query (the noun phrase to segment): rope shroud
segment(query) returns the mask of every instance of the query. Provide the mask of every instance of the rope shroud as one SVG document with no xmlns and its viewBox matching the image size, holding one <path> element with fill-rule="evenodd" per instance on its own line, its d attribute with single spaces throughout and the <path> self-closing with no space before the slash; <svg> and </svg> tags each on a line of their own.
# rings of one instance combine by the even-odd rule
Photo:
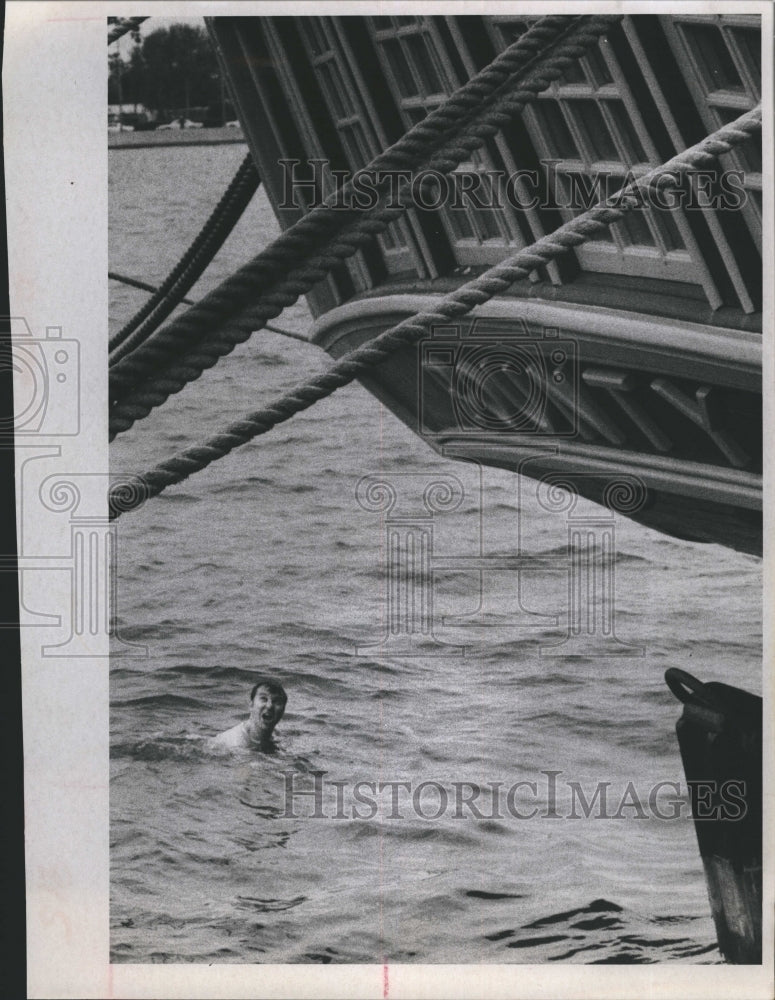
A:
<svg viewBox="0 0 775 1000">
<path fill-rule="evenodd" d="M 665 179 L 676 186 L 689 170 L 708 166 L 762 129 L 761 104 L 688 149 L 627 184 L 609 198 L 560 227 L 552 234 L 519 251 L 441 299 L 433 311 L 419 313 L 396 324 L 368 343 L 344 356 L 326 372 L 309 380 L 200 445 L 186 449 L 143 475 L 112 488 L 109 495 L 110 517 L 115 518 L 141 504 L 146 497 L 158 495 L 171 485 L 181 482 L 233 450 L 323 399 L 387 359 L 400 348 L 416 344 L 434 324 L 460 318 L 506 289 L 517 280 L 599 234 L 638 205 L 643 192 L 656 189 Z"/>
<path fill-rule="evenodd" d="M 380 206 L 371 211 L 343 211 L 327 202 L 308 213 L 255 258 L 185 314 L 159 331 L 140 350 L 118 363 L 110 372 L 110 439 L 144 417 L 263 326 L 384 229 L 405 211 L 407 204 Z M 408 168 L 449 173 L 503 127 L 620 19 L 620 14 L 589 17 L 550 16 L 542 19 L 444 104 L 363 169 L 387 173 Z M 328 202 L 343 197 L 342 192 L 332 195 Z M 214 326 L 227 324 L 214 334 Z"/>
<path fill-rule="evenodd" d="M 109 18 L 107 44 L 110 45 L 117 41 L 126 34 L 137 29 L 141 23 L 149 19 L 146 15 L 141 17 L 119 18 Z"/>
</svg>

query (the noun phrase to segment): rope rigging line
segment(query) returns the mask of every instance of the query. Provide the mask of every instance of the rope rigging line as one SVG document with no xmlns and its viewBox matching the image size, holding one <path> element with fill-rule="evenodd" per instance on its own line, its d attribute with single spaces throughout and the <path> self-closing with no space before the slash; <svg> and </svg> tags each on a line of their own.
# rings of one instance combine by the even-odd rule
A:
<svg viewBox="0 0 775 1000">
<path fill-rule="evenodd" d="M 218 344 L 212 333 L 214 324 L 230 317 L 255 294 L 255 287 L 277 270 L 284 271 L 309 257 L 312 250 L 311 240 L 319 240 L 318 230 L 323 226 L 339 228 L 353 220 L 360 225 L 351 241 L 341 240 L 328 250 L 328 256 L 316 261 L 299 275 L 287 276 L 284 286 L 270 304 L 274 307 L 269 316 L 278 316 L 277 306 L 284 307 L 310 288 L 343 259 L 353 254 L 364 242 L 384 230 L 387 220 L 358 219 L 367 212 L 343 212 L 324 203 L 284 233 L 268 248 L 215 291 L 209 299 L 202 302 L 202 311 L 188 313 L 177 326 L 170 324 L 148 345 L 148 350 L 111 373 L 111 400 L 120 401 L 147 374 L 156 375 L 162 363 L 172 363 L 170 359 L 180 349 L 189 349 L 192 339 L 206 335 L 209 340 L 204 350 L 210 357 L 200 370 L 211 365 L 238 342 L 247 338 L 245 333 L 235 341 L 225 335 L 223 344 Z M 587 19 L 545 18 L 513 45 L 512 62 L 521 65 L 532 56 L 538 44 L 545 48 L 547 31 L 556 36 L 560 22 L 579 21 Z M 416 167 L 417 141 L 415 137 L 421 126 L 434 119 L 432 115 L 369 165 L 368 170 L 406 167 L 410 162 Z M 579 52 L 578 38 L 563 47 L 572 55 L 564 55 L 554 72 L 532 79 L 528 100 L 547 87 Z M 453 162 L 433 162 L 434 168 L 449 171 L 484 140 L 455 146 Z M 437 145 L 449 130 L 448 114 L 442 106 L 433 131 Z M 591 19 L 596 32 L 593 38 L 586 38 L 586 44 L 594 43 L 613 19 L 610 15 L 603 24 L 601 19 Z M 494 64 L 470 82 L 478 93 L 481 89 L 481 77 L 490 72 Z M 497 74 L 487 85 L 492 89 L 496 80 L 499 87 L 503 79 L 503 67 L 499 64 Z M 194 376 L 188 376 L 175 390 L 169 390 L 151 405 L 159 405 L 172 391 L 176 391 Z M 403 211 L 403 206 L 393 210 L 393 218 Z M 453 95 L 451 104 L 461 103 L 462 99 Z M 187 367 L 196 367 L 189 356 Z M 502 125 L 504 119 L 502 115 L 498 119 Z M 127 429 L 116 426 L 114 430 Z M 439 140 L 439 128 L 443 133 Z"/>
<path fill-rule="evenodd" d="M 112 271 L 108 271 L 108 278 L 110 279 L 144 291 L 153 292 L 159 291 L 159 287 L 139 279 L 133 278 Z M 270 323 L 265 323 L 265 329 L 278 334 L 307 343 L 312 343 L 308 338 L 304 336 L 286 328 L 279 327 Z M 180 302 L 190 305 L 195 305 L 196 302 L 186 297 L 182 297 Z"/>
<path fill-rule="evenodd" d="M 109 345 L 111 366 L 140 346 L 184 299 L 185 295 L 209 265 L 236 225 L 259 187 L 260 177 L 251 155 L 247 153 L 223 195 L 198 234 L 176 265 L 152 297 L 142 307 L 110 340 Z"/>
<path fill-rule="evenodd" d="M 364 345 L 343 356 L 321 375 L 314 377 L 200 445 L 189 448 L 158 465 L 144 475 L 115 485 L 110 489 L 109 504 L 111 520 L 142 504 L 147 497 L 158 495 L 171 485 L 181 482 L 238 447 L 325 398 L 390 357 L 397 349 L 417 343 L 433 325 L 462 317 L 497 294 L 504 292 L 517 280 L 603 232 L 640 204 L 638 195 L 648 190 L 656 190 L 659 182 L 668 179 L 668 185 L 677 186 L 688 171 L 714 163 L 717 158 L 746 141 L 761 129 L 761 104 L 665 163 L 632 180 L 609 198 L 560 227 L 550 235 L 521 250 L 443 298 L 429 312 L 421 312 L 398 323 Z"/>
<path fill-rule="evenodd" d="M 193 309 L 158 332 L 143 348 L 110 371 L 111 399 L 115 404 L 111 412 L 111 437 L 126 430 L 228 352 L 328 274 L 332 268 L 357 251 L 404 211 L 406 204 L 383 206 L 371 212 L 341 211 L 324 204 L 304 217 Z M 472 115 L 465 134 L 448 142 L 448 114 L 439 115 L 434 133 L 436 147 L 442 142 L 441 150 L 422 165 L 424 170 L 449 173 L 556 79 L 606 31 L 620 15 L 609 15 L 594 18 L 544 18 L 448 101 L 454 105 L 479 100 L 484 86 L 490 94 L 488 109 Z M 435 112 L 364 169 L 372 171 L 375 163 L 403 169 L 409 164 L 407 148 L 413 155 L 412 166 L 417 170 L 417 131 L 433 119 Z M 341 229 L 347 223 L 353 231 L 332 239 L 317 256 L 310 256 L 328 228 Z M 294 268 L 274 284 L 268 281 L 280 267 L 290 265 Z M 263 283 L 262 292 L 246 316 L 239 313 Z M 514 73 L 503 81 L 505 56 Z M 225 321 L 229 324 L 214 335 L 213 325 Z M 558 38 L 558 21 L 564 22 L 566 31 Z M 486 76 L 498 64 L 497 79 Z M 147 374 L 152 377 L 131 397 Z M 547 51 L 546 38 L 549 31 L 554 39 Z M 425 139 L 422 149 L 427 153 L 430 141 Z M 184 360 L 177 357 L 180 351 L 188 351 Z M 470 88 L 464 100 L 459 96 Z M 540 41 L 542 49 L 534 55 Z"/>
<path fill-rule="evenodd" d="M 133 17 L 129 18 L 108 18 L 108 29 L 107 44 L 110 45 L 128 33 L 137 29 L 141 23 L 148 19 L 148 17 Z"/>
<path fill-rule="evenodd" d="M 108 279 L 142 290 L 149 292 L 155 292 L 159 291 L 159 287 L 138 279 L 120 274 L 118 272 L 108 271 Z M 194 305 L 195 301 L 183 296 L 181 303 L 190 305 Z"/>
<path fill-rule="evenodd" d="M 125 383 L 136 384 L 144 374 L 156 373 L 159 362 L 191 342 L 193 334 L 209 335 L 215 323 L 226 318 L 254 295 L 256 283 L 277 276 L 309 255 L 314 244 L 333 229 L 343 227 L 358 213 L 345 213 L 329 205 L 330 198 L 283 233 L 282 235 L 213 294 L 213 308 L 203 315 L 193 312 L 185 317 L 187 329 L 176 339 L 176 329 L 171 323 L 149 347 L 150 351 L 112 374 L 111 383 L 118 390 L 110 395 L 112 400 L 121 399 Z M 490 89 L 503 83 L 503 66 L 497 60 L 469 83 L 473 93 L 458 92 L 450 98 L 450 108 L 444 105 L 371 162 L 366 169 L 393 170 L 415 165 L 416 156 L 431 144 L 438 144 L 454 126 L 459 128 L 467 107 L 478 106 L 481 99 L 475 92 L 481 89 L 481 77 L 488 75 Z M 511 59 L 519 64 L 532 57 L 538 45 L 545 47 L 547 37 L 553 37 L 573 19 L 558 17 L 544 19 L 512 46 Z M 212 303 L 203 300 L 201 304 L 203 310 Z M 222 292 L 216 304 L 216 292 Z M 345 193 L 351 189 L 352 182 L 345 189 Z"/>
</svg>

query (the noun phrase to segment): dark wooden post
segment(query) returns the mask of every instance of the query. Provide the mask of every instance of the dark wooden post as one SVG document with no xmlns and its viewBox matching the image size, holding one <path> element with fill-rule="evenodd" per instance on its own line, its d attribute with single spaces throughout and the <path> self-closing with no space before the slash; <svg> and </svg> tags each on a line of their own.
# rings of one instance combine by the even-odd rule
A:
<svg viewBox="0 0 775 1000">
<path fill-rule="evenodd" d="M 762 897 L 762 699 L 745 691 L 717 682 L 704 684 L 686 672 L 671 667 L 664 677 L 672 692 L 683 702 L 684 709 L 676 727 L 683 764 L 692 804 L 692 809 L 720 951 L 728 962 L 736 964 L 760 964 L 762 960 L 761 929 Z"/>
</svg>

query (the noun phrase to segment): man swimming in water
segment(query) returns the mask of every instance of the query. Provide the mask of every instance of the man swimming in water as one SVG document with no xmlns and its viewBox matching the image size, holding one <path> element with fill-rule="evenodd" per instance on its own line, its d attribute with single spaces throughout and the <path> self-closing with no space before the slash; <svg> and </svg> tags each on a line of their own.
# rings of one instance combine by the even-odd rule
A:
<svg viewBox="0 0 775 1000">
<path fill-rule="evenodd" d="M 250 694 L 250 714 L 248 719 L 215 737 L 211 744 L 214 748 L 231 749 L 245 748 L 266 751 L 275 748 L 272 736 L 273 730 L 284 714 L 287 701 L 286 692 L 280 683 L 270 678 L 259 677 Z"/>
</svg>

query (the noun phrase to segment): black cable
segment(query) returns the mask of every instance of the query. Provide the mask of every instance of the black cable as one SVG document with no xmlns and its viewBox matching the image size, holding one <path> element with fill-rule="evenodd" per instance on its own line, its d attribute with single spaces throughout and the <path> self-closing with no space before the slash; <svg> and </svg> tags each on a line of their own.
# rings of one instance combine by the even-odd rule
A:
<svg viewBox="0 0 775 1000">
<path fill-rule="evenodd" d="M 260 177 L 250 154 L 244 159 L 224 194 L 199 233 L 186 252 L 155 293 L 109 342 L 110 364 L 115 364 L 147 339 L 154 331 L 184 299 L 186 294 L 210 263 L 236 225 L 260 184 Z"/>
</svg>

